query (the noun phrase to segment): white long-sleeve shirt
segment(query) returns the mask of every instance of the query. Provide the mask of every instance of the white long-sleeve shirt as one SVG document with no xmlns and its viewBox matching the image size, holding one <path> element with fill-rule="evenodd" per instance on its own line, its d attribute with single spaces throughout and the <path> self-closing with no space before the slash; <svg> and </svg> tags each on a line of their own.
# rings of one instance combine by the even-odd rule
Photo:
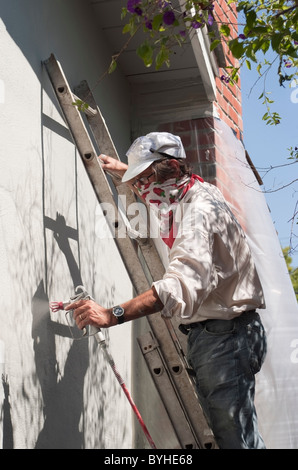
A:
<svg viewBox="0 0 298 470">
<path fill-rule="evenodd" d="M 177 237 L 169 253 L 169 264 L 162 279 L 153 283 L 158 295 L 164 306 L 161 315 L 168 317 L 178 315 L 184 324 L 211 319 L 230 319 L 239 315 L 244 311 L 265 307 L 263 291 L 244 232 L 234 216 L 219 190 L 213 185 L 207 183 L 196 182 L 181 201 L 176 212 Z"/>
</svg>

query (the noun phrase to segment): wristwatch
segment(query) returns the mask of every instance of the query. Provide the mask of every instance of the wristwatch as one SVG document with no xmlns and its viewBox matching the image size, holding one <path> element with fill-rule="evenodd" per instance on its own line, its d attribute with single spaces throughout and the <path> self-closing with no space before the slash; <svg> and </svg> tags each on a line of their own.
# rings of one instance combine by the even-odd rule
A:
<svg viewBox="0 0 298 470">
<path fill-rule="evenodd" d="M 116 306 L 112 308 L 112 312 L 113 314 L 117 319 L 119 324 L 123 323 L 124 321 L 124 309 L 120 306 Z"/>
</svg>

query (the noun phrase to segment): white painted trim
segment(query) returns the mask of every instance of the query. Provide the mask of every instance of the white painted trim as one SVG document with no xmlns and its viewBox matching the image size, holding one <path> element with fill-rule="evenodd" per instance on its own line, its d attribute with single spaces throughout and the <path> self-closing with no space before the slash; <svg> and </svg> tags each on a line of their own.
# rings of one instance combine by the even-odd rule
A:
<svg viewBox="0 0 298 470">
<path fill-rule="evenodd" d="M 190 39 L 193 50 L 196 60 L 201 76 L 204 88 L 206 92 L 207 97 L 209 101 L 216 101 L 216 87 L 215 78 L 217 66 L 212 53 L 210 52 L 209 39 L 207 35 L 206 25 L 203 29 L 198 29 L 194 35 Z M 184 0 L 179 0 L 181 10 L 184 11 Z"/>
<path fill-rule="evenodd" d="M 210 101 L 214 101 L 216 98 L 216 86 L 210 51 L 208 51 L 205 42 L 203 33 L 200 28 L 196 33 L 196 34 L 191 40 L 191 42 L 197 63 L 202 79 L 203 85 L 206 91 L 207 97 Z"/>
</svg>

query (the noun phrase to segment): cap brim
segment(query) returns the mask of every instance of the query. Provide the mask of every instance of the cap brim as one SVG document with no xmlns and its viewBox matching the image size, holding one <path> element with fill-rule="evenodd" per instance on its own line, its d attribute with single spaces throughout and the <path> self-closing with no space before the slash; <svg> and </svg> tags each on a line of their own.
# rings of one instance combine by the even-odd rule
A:
<svg viewBox="0 0 298 470">
<path fill-rule="evenodd" d="M 146 162 L 138 163 L 134 165 L 129 165 L 128 169 L 127 170 L 124 174 L 122 178 L 122 182 L 126 182 L 136 177 L 144 171 L 155 161 L 156 161 L 156 156 L 154 159 L 154 157 L 149 161 L 147 160 Z"/>
</svg>

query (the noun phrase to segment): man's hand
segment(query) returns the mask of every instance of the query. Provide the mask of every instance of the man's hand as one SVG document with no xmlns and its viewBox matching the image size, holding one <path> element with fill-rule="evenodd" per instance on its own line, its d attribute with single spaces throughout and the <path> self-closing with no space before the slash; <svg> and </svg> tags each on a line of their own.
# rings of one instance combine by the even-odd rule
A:
<svg viewBox="0 0 298 470">
<path fill-rule="evenodd" d="M 102 167 L 103 170 L 119 176 L 122 178 L 128 167 L 126 164 L 120 161 L 119 160 L 103 154 L 102 154 L 98 157 L 101 163 Z"/>
<path fill-rule="evenodd" d="M 93 326 L 97 328 L 108 328 L 118 324 L 117 320 L 112 313 L 112 309 L 107 309 L 101 306 L 95 302 L 91 300 L 79 300 L 67 306 L 64 310 L 73 310 L 73 316 L 77 325 L 79 329 L 83 330 L 82 329 L 89 325 Z"/>
<path fill-rule="evenodd" d="M 74 302 L 66 307 L 65 310 L 73 310 L 73 315 L 78 328 L 81 329 L 89 325 L 99 328 L 108 328 L 119 324 L 117 318 L 113 315 L 112 308 L 106 309 L 92 300 L 80 300 Z M 160 311 L 164 307 L 156 292 L 154 286 L 147 291 L 128 301 L 121 304 L 125 312 L 124 320 L 125 322 L 137 319 Z"/>
</svg>

